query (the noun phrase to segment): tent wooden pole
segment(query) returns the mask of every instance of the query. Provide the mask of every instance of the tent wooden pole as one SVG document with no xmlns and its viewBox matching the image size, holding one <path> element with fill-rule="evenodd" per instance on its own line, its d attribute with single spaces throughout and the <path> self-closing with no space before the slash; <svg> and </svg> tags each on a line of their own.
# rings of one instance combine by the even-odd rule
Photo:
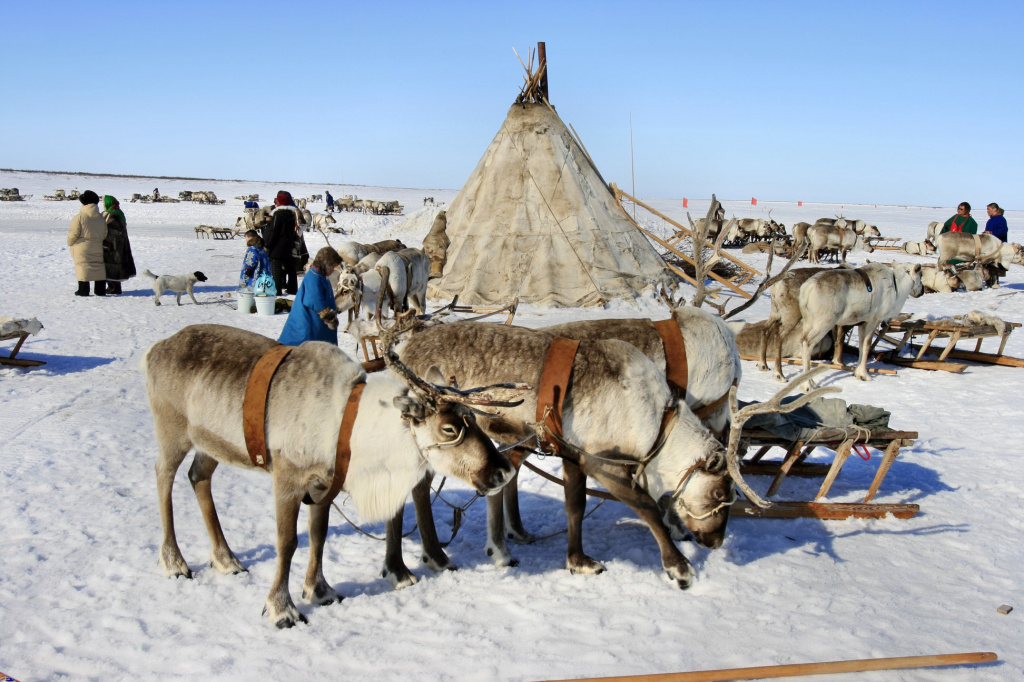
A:
<svg viewBox="0 0 1024 682">
<path fill-rule="evenodd" d="M 653 214 L 669 223 L 688 236 L 692 236 L 691 230 L 627 193 L 623 191 L 613 184 L 612 187 L 614 193 L 619 200 L 624 197 L 649 211 Z M 752 273 L 753 277 L 761 274 L 759 271 L 742 261 L 727 253 L 720 254 L 744 270 Z M 713 248 L 715 246 L 709 242 L 705 245 L 709 248 Z"/>
<path fill-rule="evenodd" d="M 546 46 L 545 42 L 538 42 L 537 54 L 538 56 L 538 69 L 541 74 L 539 85 L 539 93 L 543 99 L 549 101 L 548 80 L 546 54 Z"/>
<path fill-rule="evenodd" d="M 948 666 L 953 665 L 969 665 L 997 661 L 998 657 L 994 652 L 974 652 L 967 653 L 852 660 L 714 670 L 648 675 L 595 678 L 584 678 L 589 682 L 709 682 L 803 676 L 836 673 Z"/>
</svg>

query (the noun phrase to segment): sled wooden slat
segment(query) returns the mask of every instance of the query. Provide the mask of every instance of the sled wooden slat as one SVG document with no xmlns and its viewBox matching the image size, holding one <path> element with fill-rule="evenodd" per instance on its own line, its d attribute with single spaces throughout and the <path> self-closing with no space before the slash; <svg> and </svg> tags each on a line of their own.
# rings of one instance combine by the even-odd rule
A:
<svg viewBox="0 0 1024 682">
<path fill-rule="evenodd" d="M 26 339 L 30 335 L 26 332 L 22 331 L 0 337 L 0 341 L 18 339 L 17 343 L 7 358 L 0 356 L 0 365 L 23 367 L 35 367 L 47 364 L 43 361 L 24 359 L 16 357 Z"/>
<path fill-rule="evenodd" d="M 860 437 L 852 439 L 853 432 L 845 429 L 828 428 L 817 431 L 813 439 L 792 441 L 767 431 L 756 429 L 742 431 L 742 440 L 749 447 L 759 448 L 752 459 L 741 462 L 741 472 L 756 475 L 775 475 L 767 493 L 769 497 L 776 494 L 788 475 L 811 477 L 823 476 L 824 480 L 815 498 L 815 502 L 826 496 L 848 459 L 855 442 L 881 451 L 875 476 L 862 504 L 867 504 L 876 496 L 885 477 L 899 453 L 901 447 L 912 445 L 918 437 L 918 432 L 883 429 L 869 431 L 866 438 Z M 817 446 L 835 451 L 831 464 L 815 463 L 805 463 L 805 459 Z M 781 448 L 785 453 L 782 459 L 766 461 L 763 456 L 772 448 Z"/>
<path fill-rule="evenodd" d="M 991 324 L 960 325 L 939 321 L 896 320 L 887 324 L 877 333 L 872 345 L 872 351 L 881 340 L 891 344 L 895 348 L 875 355 L 881 361 L 897 365 L 921 369 L 950 371 L 956 373 L 962 372 L 968 365 L 949 361 L 951 358 L 1005 366 L 1024 367 L 1024 359 L 1003 355 L 1008 338 L 1013 330 L 1020 327 L 1022 323 L 1008 322 L 1002 332 Z M 980 351 L 982 340 L 992 337 L 1000 338 L 998 353 L 984 353 Z M 912 359 L 898 355 L 907 346 L 914 348 L 914 336 L 927 336 Z M 962 340 L 977 340 L 973 351 L 958 350 L 955 345 Z M 947 339 L 945 346 L 932 345 L 936 339 Z M 925 355 L 938 355 L 938 360 L 926 360 Z M 898 341 L 891 335 L 898 335 L 902 331 L 902 338 Z"/>
<path fill-rule="evenodd" d="M 745 500 L 741 500 L 733 504 L 731 514 L 736 518 L 753 518 L 780 519 L 813 518 L 828 520 L 843 520 L 851 518 L 884 518 L 889 515 L 901 519 L 909 519 L 919 513 L 920 507 L 916 504 L 845 503 L 795 502 L 774 502 L 770 508 L 762 509 Z"/>
</svg>

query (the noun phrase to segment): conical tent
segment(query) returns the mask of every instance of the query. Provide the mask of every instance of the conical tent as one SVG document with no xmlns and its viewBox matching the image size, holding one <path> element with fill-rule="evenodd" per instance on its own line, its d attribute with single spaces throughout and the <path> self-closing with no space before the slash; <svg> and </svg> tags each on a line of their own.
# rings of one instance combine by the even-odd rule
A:
<svg viewBox="0 0 1024 682">
<path fill-rule="evenodd" d="M 500 130 L 447 212 L 447 235 L 450 241 L 442 277 L 431 281 L 430 296 L 440 298 L 459 296 L 460 302 L 476 305 L 505 304 L 518 297 L 521 302 L 566 307 L 599 305 L 614 298 L 635 298 L 649 286 L 677 281 L 651 244 L 629 221 L 592 162 L 551 107 L 545 103 L 513 104 Z"/>
</svg>

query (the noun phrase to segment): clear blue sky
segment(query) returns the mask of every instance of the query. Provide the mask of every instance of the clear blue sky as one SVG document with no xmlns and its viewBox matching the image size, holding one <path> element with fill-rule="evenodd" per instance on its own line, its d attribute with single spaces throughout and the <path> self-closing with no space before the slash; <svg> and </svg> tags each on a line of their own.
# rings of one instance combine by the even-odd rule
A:
<svg viewBox="0 0 1024 682">
<path fill-rule="evenodd" d="M 649 197 L 705 197 L 910 204 L 950 206 L 964 200 L 1024 209 L 1024 39 L 1024 2 L 573 2 L 518 0 L 511 2 L 46 2 L 3 3 L 4 36 L 0 48 L 5 95 L 0 111 L 0 167 L 457 189 L 461 187 L 499 127 L 523 80 L 513 46 L 523 55 L 540 40 L 547 43 L 551 100 L 565 122 L 573 124 L 607 180 L 630 188 L 630 116 L 632 111 L 637 194 Z"/>
</svg>

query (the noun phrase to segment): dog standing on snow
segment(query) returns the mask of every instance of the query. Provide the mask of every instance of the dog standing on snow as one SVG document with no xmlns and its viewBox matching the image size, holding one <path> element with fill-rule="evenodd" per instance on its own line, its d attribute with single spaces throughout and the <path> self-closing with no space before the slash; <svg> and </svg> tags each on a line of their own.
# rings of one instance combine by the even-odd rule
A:
<svg viewBox="0 0 1024 682">
<path fill-rule="evenodd" d="M 177 305 L 181 305 L 180 299 L 182 294 L 187 292 L 194 304 L 199 304 L 193 294 L 193 288 L 196 282 L 204 282 L 208 279 L 200 270 L 187 275 L 166 275 L 158 276 L 146 269 L 142 273 L 153 280 L 154 299 L 155 305 L 159 306 L 162 294 L 168 291 L 176 293 Z"/>
</svg>

